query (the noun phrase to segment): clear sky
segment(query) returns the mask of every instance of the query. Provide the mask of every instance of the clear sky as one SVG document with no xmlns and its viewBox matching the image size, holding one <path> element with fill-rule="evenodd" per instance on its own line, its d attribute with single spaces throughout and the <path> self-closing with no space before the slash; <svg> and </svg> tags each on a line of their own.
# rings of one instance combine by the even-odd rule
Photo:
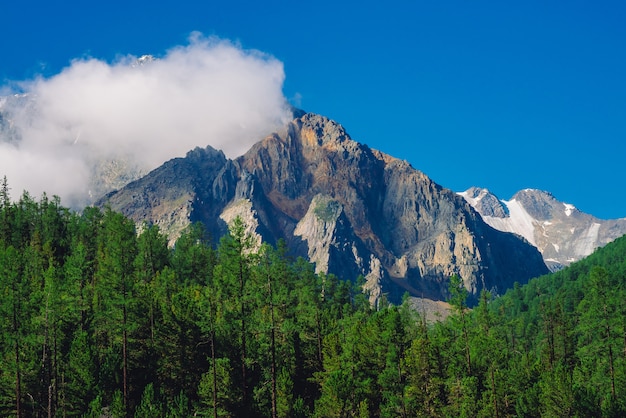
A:
<svg viewBox="0 0 626 418">
<path fill-rule="evenodd" d="M 299 1 L 154 1 L 60 2 L 28 1 L 3 2 L 0 13 L 0 80 L 5 87 L 37 76 L 54 77 L 74 59 L 92 57 L 109 62 L 129 54 L 162 56 L 173 47 L 186 44 L 192 31 L 229 40 L 275 57 L 284 67 L 283 93 L 295 106 L 333 118 L 344 126 L 353 139 L 407 161 L 445 187 L 460 192 L 472 186 L 486 187 L 505 200 L 524 187 L 551 191 L 555 197 L 603 219 L 626 217 L 626 3 L 619 1 L 387 1 L 383 2 Z"/>
</svg>

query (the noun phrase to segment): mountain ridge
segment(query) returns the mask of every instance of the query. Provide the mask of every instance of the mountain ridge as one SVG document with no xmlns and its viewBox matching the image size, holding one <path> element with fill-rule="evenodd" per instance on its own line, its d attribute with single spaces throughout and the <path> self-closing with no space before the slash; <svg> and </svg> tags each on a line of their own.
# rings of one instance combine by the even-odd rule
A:
<svg viewBox="0 0 626 418">
<path fill-rule="evenodd" d="M 500 199 L 485 188 L 473 187 L 460 193 L 481 215 L 487 223 L 498 230 L 515 233 L 522 236 L 541 252 L 547 265 L 553 270 L 557 270 L 589 255 L 597 248 L 605 245 L 626 233 L 626 218 L 604 220 L 580 211 L 573 205 L 557 200 L 551 192 L 534 189 L 524 189 L 517 192 L 508 201 Z"/>
<path fill-rule="evenodd" d="M 352 281 L 363 275 L 373 303 L 384 295 L 397 302 L 406 290 L 413 296 L 443 301 L 447 295 L 448 278 L 455 273 L 461 277 L 472 298 L 476 299 L 481 289 L 502 293 L 516 281 L 522 282 L 548 271 L 538 251 L 517 236 L 499 231 L 486 224 L 475 210 L 461 196 L 437 184 L 407 162 L 388 155 L 352 140 L 341 125 L 322 116 L 308 113 L 295 118 L 282 129 L 257 142 L 247 153 L 233 160 L 226 159 L 222 153 L 211 148 L 192 150 L 185 158 L 171 160 L 147 175 L 98 201 L 98 205 L 108 205 L 139 222 L 146 221 L 159 225 L 173 240 L 189 222 L 202 221 L 210 235 L 217 238 L 226 232 L 228 220 L 237 215 L 256 225 L 251 232 L 271 244 L 282 238 L 294 252 L 315 262 L 318 271 L 327 271 Z"/>
</svg>

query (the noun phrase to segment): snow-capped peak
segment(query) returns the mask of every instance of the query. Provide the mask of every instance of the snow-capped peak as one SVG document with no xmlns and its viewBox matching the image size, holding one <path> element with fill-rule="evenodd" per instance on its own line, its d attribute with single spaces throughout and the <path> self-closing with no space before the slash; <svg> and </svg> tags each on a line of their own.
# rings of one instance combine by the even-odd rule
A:
<svg viewBox="0 0 626 418">
<path fill-rule="evenodd" d="M 147 54 L 141 56 L 135 60 L 135 61 L 132 65 L 132 67 L 138 67 L 142 66 L 147 65 L 157 60 L 154 56 Z"/>
<path fill-rule="evenodd" d="M 490 193 L 488 189 L 484 188 L 471 188 L 465 191 L 457 193 L 466 199 L 470 205 L 475 206 L 488 194 Z"/>
<path fill-rule="evenodd" d="M 503 201 L 501 201 L 493 194 L 489 190 L 484 188 L 473 187 L 465 191 L 458 193 L 460 195 L 483 216 L 487 216 L 503 218 L 509 216 L 508 210 Z"/>
<path fill-rule="evenodd" d="M 473 187 L 464 192 L 459 193 L 478 211 L 485 222 L 494 228 L 506 232 L 512 232 L 522 236 L 538 248 L 547 264 L 558 267 L 578 260 L 590 254 L 599 246 L 603 245 L 626 233 L 626 219 L 604 221 L 579 211 L 574 205 L 558 201 L 551 193 L 535 189 L 525 189 L 518 192 L 508 201 L 498 200 L 508 212 L 507 216 L 494 216 L 493 205 L 487 205 L 486 201 L 493 202 L 496 198 L 484 189 Z"/>
</svg>

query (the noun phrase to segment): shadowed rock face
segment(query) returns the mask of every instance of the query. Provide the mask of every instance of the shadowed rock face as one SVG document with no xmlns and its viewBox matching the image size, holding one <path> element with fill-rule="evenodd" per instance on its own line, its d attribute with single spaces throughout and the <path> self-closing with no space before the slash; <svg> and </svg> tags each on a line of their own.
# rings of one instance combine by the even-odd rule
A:
<svg viewBox="0 0 626 418">
<path fill-rule="evenodd" d="M 516 281 L 522 283 L 547 271 L 538 251 L 521 238 L 489 227 L 462 197 L 438 185 L 407 163 L 353 141 L 340 124 L 314 114 L 305 114 L 291 122 L 284 129 L 265 138 L 236 160 L 227 160 L 222 153 L 211 149 L 195 149 L 184 158 L 170 161 L 143 178 L 108 196 L 102 201 L 136 220 L 156 223 L 174 239 L 184 225 L 196 220 L 202 221 L 210 233 L 217 237 L 226 231 L 226 220 L 235 213 L 254 224 L 255 233 L 271 244 L 283 238 L 294 252 L 315 262 L 318 270 L 333 273 L 345 279 L 354 280 L 360 275 L 364 276 L 373 301 L 384 293 L 397 302 L 405 291 L 415 296 L 439 299 L 446 298 L 448 276 L 458 274 L 474 298 L 484 288 L 501 294 Z"/>
</svg>

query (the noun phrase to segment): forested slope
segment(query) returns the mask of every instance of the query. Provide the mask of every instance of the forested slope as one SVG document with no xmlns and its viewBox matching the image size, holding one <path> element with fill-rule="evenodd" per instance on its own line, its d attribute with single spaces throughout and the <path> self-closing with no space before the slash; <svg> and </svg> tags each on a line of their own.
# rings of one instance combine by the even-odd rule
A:
<svg viewBox="0 0 626 418">
<path fill-rule="evenodd" d="M 398 307 L 383 303 L 373 310 L 358 285 L 315 273 L 309 262 L 291 259 L 285 246 L 255 248 L 239 218 L 218 243 L 207 242 L 199 224 L 186 231 L 171 250 L 157 227 L 135 228 L 135 224 L 114 211 L 87 208 L 80 214 L 65 209 L 56 198 L 35 200 L 25 193 L 16 203 L 9 202 L 6 181 L 0 195 L 0 416 L 108 416 L 147 417 L 226 416 L 314 416 L 323 417 L 380 416 L 624 416 L 626 387 L 626 307 L 624 289 L 626 239 L 622 238 L 567 269 L 532 281 L 493 301 L 485 291 L 477 308 L 465 309 L 466 292 L 457 276 L 451 278 L 450 292 L 454 313 L 445 321 L 429 325 L 405 303 Z"/>
<path fill-rule="evenodd" d="M 517 359 L 532 363 L 527 371 L 529 379 L 526 396 L 531 404 L 544 404 L 540 410 L 554 416 L 625 416 L 626 409 L 626 236 L 623 236 L 580 261 L 561 271 L 532 280 L 526 286 L 517 286 L 492 304 L 492 312 L 500 317 L 498 324 L 503 333 L 508 334 L 509 350 L 525 354 Z"/>
</svg>

